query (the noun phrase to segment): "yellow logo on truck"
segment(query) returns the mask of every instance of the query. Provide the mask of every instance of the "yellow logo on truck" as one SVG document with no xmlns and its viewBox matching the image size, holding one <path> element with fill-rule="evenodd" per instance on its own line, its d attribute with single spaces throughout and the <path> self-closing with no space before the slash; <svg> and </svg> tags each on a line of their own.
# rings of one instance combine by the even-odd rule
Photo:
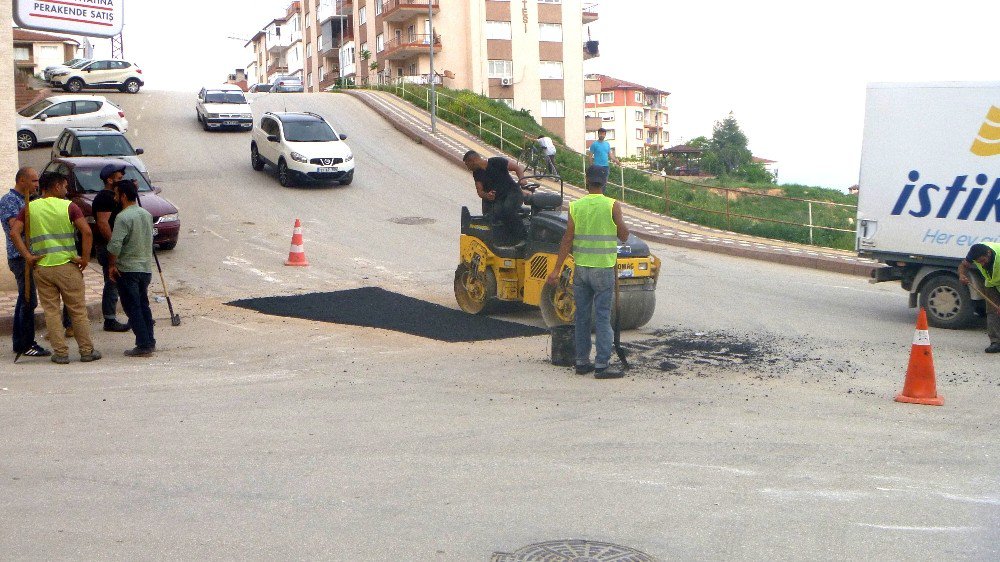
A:
<svg viewBox="0 0 1000 562">
<path fill-rule="evenodd" d="M 979 156 L 993 156 L 1000 155 L 1000 108 L 992 106 L 989 111 L 985 120 L 980 129 L 978 134 L 971 147 L 971 152 Z"/>
</svg>

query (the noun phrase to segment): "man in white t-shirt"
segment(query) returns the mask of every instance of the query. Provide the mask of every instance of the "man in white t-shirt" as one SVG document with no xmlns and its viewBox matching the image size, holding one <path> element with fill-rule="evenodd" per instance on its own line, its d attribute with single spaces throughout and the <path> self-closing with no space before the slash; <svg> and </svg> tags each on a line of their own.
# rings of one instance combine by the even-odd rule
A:
<svg viewBox="0 0 1000 562">
<path fill-rule="evenodd" d="M 538 135 L 536 143 L 542 148 L 549 171 L 550 174 L 558 175 L 554 159 L 556 154 L 556 149 L 552 140 L 547 135 Z"/>
</svg>

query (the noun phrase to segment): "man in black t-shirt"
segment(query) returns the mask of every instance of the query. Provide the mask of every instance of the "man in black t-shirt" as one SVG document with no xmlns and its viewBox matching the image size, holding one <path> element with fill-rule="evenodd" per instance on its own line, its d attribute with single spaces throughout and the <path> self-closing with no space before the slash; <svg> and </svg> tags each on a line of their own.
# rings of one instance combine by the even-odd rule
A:
<svg viewBox="0 0 1000 562">
<path fill-rule="evenodd" d="M 124 178 L 125 164 L 108 164 L 101 169 L 100 177 L 104 183 L 104 188 L 94 199 L 92 205 L 93 214 L 95 219 L 94 242 L 98 261 L 102 267 L 104 278 L 104 286 L 102 296 L 102 311 L 104 319 L 104 330 L 112 332 L 126 332 L 130 330 L 130 326 L 117 321 L 116 313 L 119 297 L 115 281 L 110 277 L 107 244 L 111 237 L 115 219 L 121 208 L 116 195 L 115 184 Z"/>
<path fill-rule="evenodd" d="M 491 214 L 502 226 L 495 239 L 500 245 L 514 245 L 524 239 L 526 233 L 524 225 L 519 215 L 522 204 L 530 193 L 521 189 L 520 183 L 524 181 L 524 167 L 503 157 L 485 158 L 474 151 L 468 151 L 463 158 L 465 165 L 473 174 L 477 193 L 483 201 L 483 215 Z M 517 182 L 511 176 L 511 171 L 517 175 Z"/>
</svg>

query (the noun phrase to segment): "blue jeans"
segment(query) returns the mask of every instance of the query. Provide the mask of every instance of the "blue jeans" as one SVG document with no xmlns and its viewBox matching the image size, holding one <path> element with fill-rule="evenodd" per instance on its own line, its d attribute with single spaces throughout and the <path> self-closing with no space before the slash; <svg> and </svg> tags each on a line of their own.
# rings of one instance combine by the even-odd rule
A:
<svg viewBox="0 0 1000 562">
<path fill-rule="evenodd" d="M 154 338 L 153 321 L 148 299 L 148 287 L 151 281 L 151 273 L 131 272 L 122 272 L 117 282 L 117 290 L 121 299 L 122 306 L 130 322 L 132 331 L 135 335 L 135 346 L 144 349 L 154 349 L 156 342 Z"/>
<path fill-rule="evenodd" d="M 575 331 L 576 365 L 585 365 L 589 363 L 591 347 L 591 319 L 593 318 L 596 337 L 596 357 L 594 363 L 597 368 L 607 367 L 610 361 L 613 342 L 613 331 L 611 323 L 611 309 L 615 283 L 615 268 L 594 268 L 575 266 L 573 285 L 575 308 Z"/>
<path fill-rule="evenodd" d="M 25 261 L 21 256 L 13 259 L 8 259 L 8 265 L 15 277 L 18 291 L 14 312 L 12 329 L 13 349 L 14 353 L 24 353 L 35 344 L 35 310 L 38 304 L 36 283 L 32 282 L 30 295 L 25 295 Z"/>
<path fill-rule="evenodd" d="M 119 300 L 119 296 L 115 281 L 110 278 L 109 273 L 109 264 L 108 253 L 106 247 L 98 246 L 96 250 L 96 256 L 99 263 L 102 267 L 104 282 L 102 294 L 102 315 L 105 320 L 115 320 L 117 317 L 117 307 Z"/>
</svg>

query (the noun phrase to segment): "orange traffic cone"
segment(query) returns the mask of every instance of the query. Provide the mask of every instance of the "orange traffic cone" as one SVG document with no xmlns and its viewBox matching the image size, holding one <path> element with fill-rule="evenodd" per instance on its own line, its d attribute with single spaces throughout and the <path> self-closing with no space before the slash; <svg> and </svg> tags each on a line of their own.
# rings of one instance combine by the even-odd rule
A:
<svg viewBox="0 0 1000 562">
<path fill-rule="evenodd" d="M 919 311 L 910 359 L 902 392 L 894 399 L 899 402 L 939 406 L 944 404 L 943 396 L 937 395 L 932 353 L 925 310 L 922 307 Z"/>
<path fill-rule="evenodd" d="M 288 258 L 285 262 L 285 266 L 308 266 L 309 264 L 305 255 L 303 245 L 302 229 L 300 219 L 295 219 L 293 234 Z"/>
</svg>

